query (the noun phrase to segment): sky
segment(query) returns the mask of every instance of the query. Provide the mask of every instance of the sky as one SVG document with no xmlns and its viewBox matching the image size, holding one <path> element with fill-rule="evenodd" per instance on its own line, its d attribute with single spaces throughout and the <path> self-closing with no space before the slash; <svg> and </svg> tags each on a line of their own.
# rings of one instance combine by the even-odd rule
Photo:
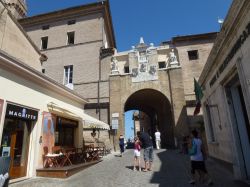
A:
<svg viewBox="0 0 250 187">
<path fill-rule="evenodd" d="M 117 48 L 118 51 L 130 50 L 132 46 L 138 44 L 140 36 L 144 38 L 145 43 L 154 43 L 157 47 L 161 42 L 171 40 L 172 37 L 177 36 L 196 34 L 219 31 L 220 26 L 217 21 L 219 17 L 224 19 L 233 0 L 110 0 L 111 12 L 113 23 Z M 98 2 L 93 0 L 26 0 L 28 7 L 28 16 L 31 16 L 52 11 L 93 2 Z M 130 137 L 132 134 L 131 128 L 133 125 L 131 116 L 132 112 L 127 112 L 125 116 L 126 118 L 126 138 Z"/>
</svg>

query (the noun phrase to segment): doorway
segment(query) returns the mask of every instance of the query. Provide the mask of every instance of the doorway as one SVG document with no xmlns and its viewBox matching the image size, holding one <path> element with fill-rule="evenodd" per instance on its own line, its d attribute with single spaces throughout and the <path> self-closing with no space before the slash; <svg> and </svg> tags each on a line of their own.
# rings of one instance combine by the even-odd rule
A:
<svg viewBox="0 0 250 187">
<path fill-rule="evenodd" d="M 237 151 L 240 162 L 241 170 L 243 171 L 245 178 L 250 179 L 250 156 L 249 158 L 250 152 L 250 125 L 244 98 L 242 89 L 238 76 L 235 76 L 232 80 L 227 86 L 226 84 L 226 92 L 230 111 L 232 123 L 233 123 L 233 130 L 236 141 L 235 144 L 236 142 Z"/>
<path fill-rule="evenodd" d="M 10 156 L 11 158 L 10 171 L 10 178 L 13 179 L 26 176 L 28 160 L 29 146 L 31 129 L 32 127 L 32 122 L 20 119 L 10 118 L 6 118 L 5 120 L 2 139 L 1 152 L 1 156 Z"/>
</svg>

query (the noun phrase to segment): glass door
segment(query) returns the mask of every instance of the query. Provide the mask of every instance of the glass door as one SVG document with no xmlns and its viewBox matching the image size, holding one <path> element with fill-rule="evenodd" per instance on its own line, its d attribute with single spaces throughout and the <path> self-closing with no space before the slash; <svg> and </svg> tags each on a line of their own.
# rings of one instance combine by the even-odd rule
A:
<svg viewBox="0 0 250 187">
<path fill-rule="evenodd" d="M 31 126 L 30 122 L 24 121 L 25 120 L 14 119 L 10 119 L 6 118 L 4 126 L 1 149 L 2 151 L 1 156 L 11 156 L 10 175 L 11 179 L 16 178 L 22 177 L 26 176 L 27 165 L 28 159 L 29 146 L 30 134 Z"/>
</svg>

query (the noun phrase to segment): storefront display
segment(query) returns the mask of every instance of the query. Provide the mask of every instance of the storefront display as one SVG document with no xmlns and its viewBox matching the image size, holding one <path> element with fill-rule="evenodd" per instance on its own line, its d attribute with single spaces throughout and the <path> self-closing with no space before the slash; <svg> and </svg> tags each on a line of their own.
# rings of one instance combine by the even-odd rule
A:
<svg viewBox="0 0 250 187">
<path fill-rule="evenodd" d="M 74 138 L 75 130 L 78 126 L 78 122 L 76 121 L 75 121 L 60 117 L 57 117 L 57 121 L 56 130 L 57 137 L 56 140 L 55 145 L 59 146 L 63 146 L 74 147 Z"/>
<path fill-rule="evenodd" d="M 30 135 L 31 131 L 34 126 L 34 123 L 37 119 L 38 115 L 38 111 L 32 110 L 28 108 L 16 105 L 11 104 L 7 104 L 2 139 L 1 148 L 0 152 L 1 156 L 11 156 L 10 176 L 12 179 L 15 178 L 26 176 L 29 149 Z"/>
</svg>

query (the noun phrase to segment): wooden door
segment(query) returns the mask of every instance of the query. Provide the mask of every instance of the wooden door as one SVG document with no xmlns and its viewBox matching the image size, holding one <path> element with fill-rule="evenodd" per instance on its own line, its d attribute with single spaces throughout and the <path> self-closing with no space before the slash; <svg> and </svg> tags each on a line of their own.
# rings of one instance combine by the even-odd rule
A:
<svg viewBox="0 0 250 187">
<path fill-rule="evenodd" d="M 22 128 L 11 132 L 11 140 L 10 147 L 11 145 L 11 150 L 10 154 L 11 158 L 10 175 L 11 179 L 22 177 L 26 176 L 27 165 L 29 146 L 29 134 L 27 134 L 24 132 L 24 128 Z"/>
</svg>

